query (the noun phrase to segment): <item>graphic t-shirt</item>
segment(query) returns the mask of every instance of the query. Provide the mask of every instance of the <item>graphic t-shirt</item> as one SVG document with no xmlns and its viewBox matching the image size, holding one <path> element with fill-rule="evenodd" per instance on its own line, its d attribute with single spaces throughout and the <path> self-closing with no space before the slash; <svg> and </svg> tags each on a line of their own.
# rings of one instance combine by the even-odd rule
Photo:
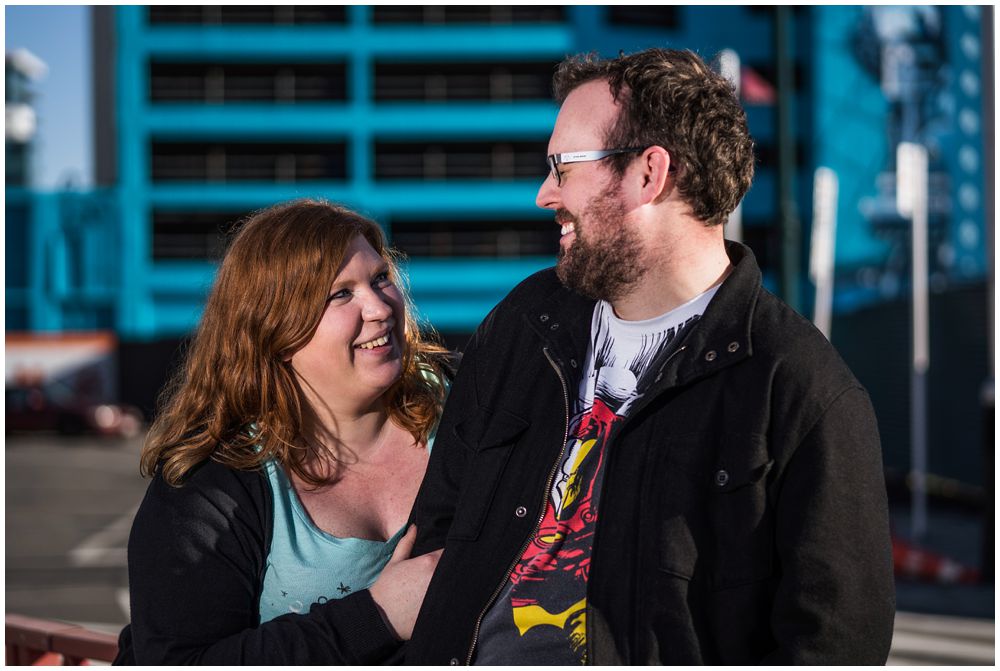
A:
<svg viewBox="0 0 1000 671">
<path fill-rule="evenodd" d="M 568 439 L 548 497 L 543 520 L 501 592 L 482 620 L 474 663 L 486 665 L 539 664 L 586 664 L 586 596 L 593 538 L 597 522 L 609 437 L 641 395 L 635 391 L 651 365 L 679 342 L 678 335 L 699 318 L 719 287 L 714 287 L 689 302 L 665 314 L 649 320 L 627 322 L 616 317 L 610 304 L 601 300 L 595 307 L 586 367 L 571 412 Z"/>
</svg>

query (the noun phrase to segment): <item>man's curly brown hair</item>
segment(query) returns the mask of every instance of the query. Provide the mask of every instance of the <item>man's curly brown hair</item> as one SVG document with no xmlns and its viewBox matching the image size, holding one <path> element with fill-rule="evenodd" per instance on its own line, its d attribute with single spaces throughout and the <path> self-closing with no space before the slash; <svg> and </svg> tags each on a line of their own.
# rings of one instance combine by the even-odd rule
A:
<svg viewBox="0 0 1000 671">
<path fill-rule="evenodd" d="M 750 187 L 754 171 L 753 142 L 748 130 L 745 113 L 731 84 L 690 50 L 650 49 L 636 53 L 605 60 L 592 53 L 566 59 L 558 67 L 553 79 L 555 98 L 561 104 L 574 89 L 590 81 L 605 80 L 621 109 L 618 118 L 606 131 L 606 148 L 644 148 L 660 145 L 669 152 L 672 164 L 677 168 L 676 187 L 683 200 L 691 207 L 693 216 L 709 225 L 723 224 Z M 606 159 L 617 176 L 622 176 L 635 155 L 621 154 Z"/>
</svg>

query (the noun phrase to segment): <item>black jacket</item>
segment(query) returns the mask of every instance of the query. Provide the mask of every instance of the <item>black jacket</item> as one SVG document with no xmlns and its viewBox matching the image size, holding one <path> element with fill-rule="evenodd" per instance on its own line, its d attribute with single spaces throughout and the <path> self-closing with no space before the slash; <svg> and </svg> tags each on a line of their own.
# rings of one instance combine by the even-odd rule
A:
<svg viewBox="0 0 1000 671">
<path fill-rule="evenodd" d="M 726 246 L 735 268 L 681 346 L 653 369 L 658 371 L 640 402 L 615 430 L 609 449 L 588 585 L 587 629 L 588 657 L 591 664 L 750 664 L 754 663 L 879 664 L 887 659 L 892 633 L 894 593 L 886 496 L 876 422 L 867 394 L 825 338 L 805 320 L 763 288 L 759 270 L 748 248 L 730 243 Z M 405 656 L 408 663 L 464 663 L 471 659 L 480 619 L 500 590 L 542 516 L 549 483 L 566 441 L 570 399 L 575 396 L 586 352 L 594 303 L 563 288 L 551 269 L 527 278 L 486 318 L 470 342 L 450 396 L 414 513 L 419 532 L 417 553 L 445 546 Z"/>
<path fill-rule="evenodd" d="M 169 665 L 372 664 L 387 659 L 401 646 L 387 628 L 367 589 L 311 607 L 307 613 L 284 615 L 265 623 L 259 623 L 259 603 L 271 538 L 273 515 L 270 489 L 264 473 L 235 471 L 209 459 L 189 474 L 181 488 L 170 487 L 159 474 L 153 478 L 133 524 L 128 546 L 131 622 L 121 633 L 116 664 Z"/>
</svg>

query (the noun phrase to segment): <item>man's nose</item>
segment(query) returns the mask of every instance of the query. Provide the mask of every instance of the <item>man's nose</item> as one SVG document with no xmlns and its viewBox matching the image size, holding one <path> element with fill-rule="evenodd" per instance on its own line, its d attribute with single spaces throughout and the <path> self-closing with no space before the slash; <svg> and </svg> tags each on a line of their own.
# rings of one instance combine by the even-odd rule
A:
<svg viewBox="0 0 1000 671">
<path fill-rule="evenodd" d="M 546 209 L 558 209 L 560 204 L 559 196 L 560 190 L 553 175 L 550 172 L 542 183 L 536 196 L 535 202 L 538 207 Z"/>
</svg>

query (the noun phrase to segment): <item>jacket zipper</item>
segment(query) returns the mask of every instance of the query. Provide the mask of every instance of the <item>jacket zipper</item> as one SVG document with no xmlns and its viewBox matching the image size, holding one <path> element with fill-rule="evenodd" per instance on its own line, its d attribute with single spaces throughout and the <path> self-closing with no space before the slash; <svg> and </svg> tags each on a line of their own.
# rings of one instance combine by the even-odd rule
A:
<svg viewBox="0 0 1000 671">
<path fill-rule="evenodd" d="M 586 647 L 587 661 L 588 665 L 594 664 L 594 659 L 592 653 L 592 643 L 593 639 L 592 624 L 589 589 L 593 578 L 593 569 L 596 565 L 592 560 L 591 567 L 591 574 L 587 582 L 587 597 L 585 610 L 586 624 Z M 644 399 L 646 402 L 631 410 L 628 417 L 624 418 L 622 422 L 616 427 L 612 434 L 608 439 L 608 446 L 612 443 L 612 439 L 616 438 L 624 428 L 628 421 L 629 417 L 633 416 L 644 407 L 649 401 L 644 393 Z M 658 378 L 671 360 L 687 348 L 684 344 L 668 356 L 657 372 Z M 598 514 L 598 519 L 591 548 L 591 560 L 595 556 L 599 531 L 599 526 L 603 517 Z M 605 497 L 608 491 L 607 489 L 602 489 L 601 498 Z M 610 471 L 610 461 L 609 461 L 605 479 Z"/>
<path fill-rule="evenodd" d="M 555 371 L 561 382 L 564 394 L 565 420 L 564 436 L 559 456 L 549 474 L 543 493 L 542 509 L 539 517 L 533 529 L 526 539 L 521 548 L 508 568 L 503 578 L 478 616 L 465 662 L 466 667 L 471 665 L 474 651 L 478 638 L 483 618 L 503 589 L 531 541 L 536 535 L 544 519 L 547 505 L 547 501 L 556 472 L 561 464 L 568 440 L 568 434 L 570 415 L 568 386 L 561 370 L 549 353 L 548 347 L 543 347 L 543 353 Z"/>
</svg>

